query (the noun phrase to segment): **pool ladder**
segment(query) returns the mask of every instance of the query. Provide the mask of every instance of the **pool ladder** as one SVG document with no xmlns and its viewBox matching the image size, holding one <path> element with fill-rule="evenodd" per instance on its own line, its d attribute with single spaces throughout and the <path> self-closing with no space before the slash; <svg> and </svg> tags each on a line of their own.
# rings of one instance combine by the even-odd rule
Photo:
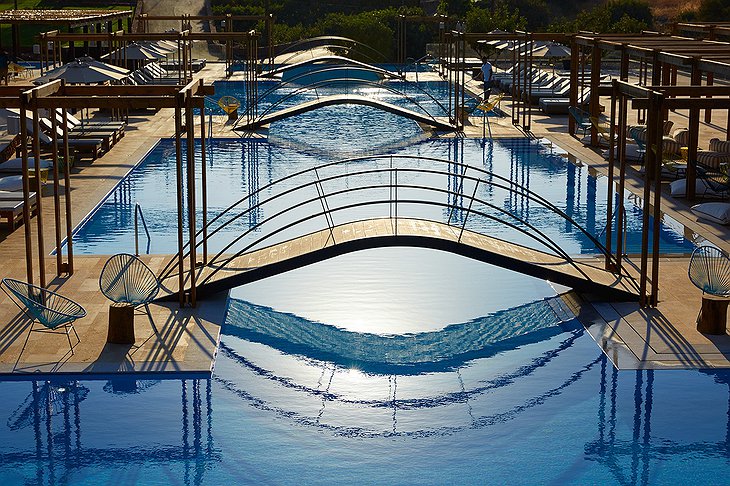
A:
<svg viewBox="0 0 730 486">
<path fill-rule="evenodd" d="M 139 257 L 139 220 L 141 219 L 142 224 L 147 237 L 147 254 L 149 254 L 151 241 L 151 237 L 143 214 L 142 209 L 139 203 L 135 203 L 134 225 L 135 247 L 135 255 Z"/>
</svg>

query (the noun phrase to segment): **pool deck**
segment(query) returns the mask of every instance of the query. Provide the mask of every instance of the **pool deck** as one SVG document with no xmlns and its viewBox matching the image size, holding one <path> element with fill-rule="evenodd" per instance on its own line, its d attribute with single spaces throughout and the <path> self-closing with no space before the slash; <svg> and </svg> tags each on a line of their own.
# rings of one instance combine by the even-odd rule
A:
<svg viewBox="0 0 730 486">
<path fill-rule="evenodd" d="M 631 303 L 610 304 L 603 302 L 588 302 L 570 293 L 568 299 L 576 315 L 616 367 L 622 369 L 730 367 L 730 335 L 712 336 L 696 331 L 696 321 L 701 303 L 702 293 L 689 280 L 687 273 L 689 256 L 669 256 L 660 260 L 659 305 L 655 308 L 643 308 Z M 578 138 L 569 134 L 567 129 L 568 115 L 545 115 L 533 109 L 530 137 L 549 140 L 556 152 L 568 154 L 588 166 L 589 170 L 603 176 L 608 174 L 608 162 L 595 149 L 583 145 Z M 685 227 L 685 235 L 693 241 L 699 236 L 730 253 L 730 228 L 700 220 L 689 210 L 695 202 L 671 197 L 665 183 L 662 196 L 662 211 Z M 724 139 L 728 110 L 713 110 L 712 123 L 701 122 L 700 147 L 707 147 L 712 136 Z M 512 137 L 526 133 L 512 125 L 510 116 L 499 120 L 490 120 L 493 137 Z M 629 170 L 625 189 L 643 198 L 643 180 L 637 170 Z M 465 133 L 469 137 L 481 137 L 483 132 L 482 118 L 473 118 Z M 669 117 L 674 123 L 674 129 L 688 126 L 687 114 L 672 112 Z M 472 81 L 469 89 L 474 93 L 479 93 L 481 83 Z M 505 111 L 509 112 L 510 100 L 503 102 Z M 610 99 L 602 99 L 601 104 L 610 107 Z"/>
<path fill-rule="evenodd" d="M 23 350 L 29 322 L 4 294 L 0 292 L 0 374 L 22 375 L 32 373 L 76 373 L 187 372 L 210 373 L 213 366 L 225 307 L 225 297 L 203 301 L 196 309 L 178 308 L 177 304 L 151 306 L 152 320 L 145 314 L 136 315 L 136 341 L 134 345 L 106 345 L 109 303 L 98 290 L 98 277 L 106 256 L 76 256 L 74 260 L 75 272 L 71 277 L 55 278 L 55 256 L 46 256 L 46 272 L 51 290 L 57 290 L 82 304 L 89 314 L 75 324 L 81 340 L 71 356 L 65 336 L 34 332 Z M 570 293 L 565 297 L 590 333 L 619 369 L 664 368 L 730 367 L 730 336 L 707 336 L 695 331 L 695 320 L 700 306 L 701 294 L 689 281 L 687 275 L 688 257 L 669 257 L 661 260 L 660 304 L 654 309 L 642 309 L 634 304 L 611 304 L 585 301 Z M 152 148 L 159 138 L 173 135 L 173 110 L 166 109 L 155 114 L 132 116 L 124 138 L 110 151 L 92 163 L 85 161 L 75 167 L 72 175 L 73 223 L 78 224 L 142 157 Z M 531 136 L 548 139 L 558 147 L 569 152 L 598 174 L 605 174 L 607 163 L 600 155 L 567 134 L 567 116 L 545 116 L 534 111 Z M 699 234 L 726 250 L 730 250 L 730 232 L 727 228 L 699 221 L 690 211 L 687 201 L 663 197 L 663 210 L 686 227 L 689 234 Z M 21 226 L 12 232 L 0 231 L 0 255 L 4 263 L 0 276 L 25 280 L 24 232 Z M 45 195 L 43 209 L 45 225 L 44 242 L 47 252 L 55 246 L 51 195 Z M 490 119 L 492 134 L 495 138 L 526 136 L 507 119 Z M 714 130 L 718 136 L 726 125 L 727 114 L 717 111 L 702 133 L 701 146 L 705 146 Z M 209 80 L 222 79 L 223 64 L 210 63 L 199 76 Z M 214 136 L 236 136 L 220 116 L 214 123 Z M 466 131 L 466 137 L 482 137 L 481 119 L 473 119 Z M 641 183 L 636 173 L 629 178 L 627 189 L 640 195 Z M 155 271 L 163 265 L 164 257 L 146 257 Z M 686 117 L 672 113 L 676 126 L 686 126 Z M 31 226 L 34 236 L 37 228 L 33 218 Z M 37 250 L 34 246 L 34 262 L 37 268 Z M 472 89 L 478 90 L 478 83 L 472 82 Z"/>
</svg>

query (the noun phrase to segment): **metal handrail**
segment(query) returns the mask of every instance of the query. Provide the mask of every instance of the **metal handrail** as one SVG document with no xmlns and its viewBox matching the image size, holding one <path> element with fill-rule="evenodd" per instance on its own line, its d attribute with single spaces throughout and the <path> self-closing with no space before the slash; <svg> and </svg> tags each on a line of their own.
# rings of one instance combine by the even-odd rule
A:
<svg viewBox="0 0 730 486">
<path fill-rule="evenodd" d="M 390 167 L 358 170 L 323 178 L 318 175 L 323 168 L 365 160 L 385 159 L 385 156 L 364 156 L 331 163 L 304 170 L 268 184 L 252 194 L 264 191 L 277 184 L 287 185 L 286 181 L 305 174 L 314 175 L 307 182 L 284 190 L 268 197 L 242 210 L 236 207 L 251 199 L 249 195 L 235 203 L 210 221 L 206 229 L 223 220 L 219 226 L 208 231 L 209 238 L 252 211 L 257 211 L 266 204 L 293 193 L 315 187 L 318 195 L 284 209 L 251 227 L 230 242 L 210 260 L 209 265 L 221 268 L 228 262 L 269 238 L 303 222 L 324 216 L 331 228 L 334 224 L 332 214 L 356 207 L 371 205 L 393 204 L 393 191 L 400 188 L 425 190 L 450 196 L 465 196 L 458 190 L 444 189 L 406 183 L 398 185 L 396 172 L 453 176 L 453 172 L 434 169 L 404 168 Z M 313 202 L 323 202 L 323 183 L 347 177 L 378 173 L 390 173 L 390 183 L 359 186 L 332 192 L 326 196 L 333 197 L 349 192 L 379 189 L 390 189 L 392 195 L 388 199 L 349 204 L 335 208 L 323 207 L 322 211 L 283 226 L 278 229 L 259 238 L 231 257 L 224 256 L 225 252 L 247 236 L 260 231 L 263 224 L 276 219 L 284 214 Z M 425 161 L 446 163 L 453 167 L 464 168 L 464 173 L 458 176 L 464 180 L 497 187 L 527 198 L 556 213 L 585 235 L 603 255 L 612 258 L 603 244 L 548 200 L 515 182 L 484 169 L 448 160 L 428 157 L 393 155 L 391 159 L 414 159 Z M 489 201 L 480 200 L 473 191 L 466 217 L 475 214 L 505 225 L 522 233 L 545 246 L 580 271 L 569 255 L 555 242 L 543 232 L 522 218 Z M 398 198 L 400 203 L 433 205 L 451 208 L 450 203 L 412 199 L 402 200 Z M 475 201 L 509 218 L 512 222 L 473 208 Z M 162 279 L 170 276 L 174 270 L 174 264 L 179 255 L 170 261 L 160 274 Z M 189 251 L 187 244 L 183 250 L 183 258 Z M 480 174 L 476 176 L 467 174 L 467 170 Z M 466 221 L 461 226 L 463 231 Z M 228 214 L 228 220 L 223 219 Z"/>
<path fill-rule="evenodd" d="M 139 203 L 135 203 L 134 227 L 135 241 L 135 256 L 139 256 L 139 245 L 138 224 L 138 220 L 141 219 L 143 227 L 145 231 L 147 238 L 147 255 L 150 251 L 151 240 L 151 236 L 149 231 L 143 214 L 142 209 Z"/>
<path fill-rule="evenodd" d="M 410 59 L 412 60 L 412 62 L 404 64 L 400 72 L 405 76 L 404 72 L 407 72 L 407 68 L 412 65 L 416 66 L 415 77 L 416 83 L 420 82 L 418 81 L 418 67 L 423 60 L 429 59 L 433 60 L 433 58 L 429 53 L 414 61 L 411 57 L 405 60 L 407 61 Z"/>
<path fill-rule="evenodd" d="M 607 250 L 600 242 L 560 209 L 553 205 L 550 201 L 535 193 L 506 178 L 481 168 L 449 160 L 430 157 L 418 156 L 390 155 L 391 163 L 393 159 L 414 159 L 431 162 L 442 162 L 465 170 L 462 176 L 462 188 L 464 179 L 475 181 L 480 178 L 465 175 L 467 169 L 485 174 L 487 178 L 483 182 L 529 198 L 549 209 L 564 218 L 591 240 L 598 250 L 605 254 Z M 257 194 L 269 189 L 275 185 L 284 183 L 296 177 L 311 173 L 316 169 L 319 170 L 345 163 L 369 160 L 384 159 L 384 155 L 356 157 L 329 163 L 313 168 L 305 169 L 272 182 L 258 189 L 253 194 Z M 213 236 L 227 225 L 232 223 L 252 210 L 258 210 L 263 205 L 301 189 L 305 189 L 315 184 L 315 180 L 311 180 L 299 186 L 291 187 L 279 193 L 262 200 L 259 197 L 259 202 L 233 217 L 208 233 Z M 239 205 L 246 203 L 252 195 L 248 195 L 231 205 L 225 210 L 209 221 L 208 227 L 210 227 L 225 215 L 233 211 Z M 453 173 L 430 169 L 401 169 L 401 171 L 451 176 Z M 380 173 L 393 170 L 392 164 L 390 169 L 368 169 L 346 173 L 351 176 Z M 337 179 L 343 176 L 333 176 L 321 179 L 321 183 Z M 459 195 L 460 192 L 445 191 L 452 195 Z M 310 201 L 296 205 L 298 207 Z M 493 178 L 499 182 L 494 183 Z M 203 232 L 201 228 L 198 235 Z"/>
<path fill-rule="evenodd" d="M 384 62 L 387 59 L 383 53 L 368 45 L 350 38 L 338 36 L 320 36 L 301 40 L 293 43 L 277 54 L 280 56 L 288 52 L 297 51 L 290 56 L 283 64 L 287 63 L 302 50 L 302 46 L 310 43 L 314 44 L 319 41 L 335 42 L 340 41 L 350 43 L 357 47 L 361 46 L 366 48 L 371 52 L 377 54 Z M 327 44 L 323 45 L 315 45 L 308 50 L 321 47 L 335 47 L 348 48 L 352 49 L 352 46 L 342 46 L 335 44 Z M 367 57 L 371 60 L 375 60 L 372 57 L 360 51 L 356 53 Z"/>
<path fill-rule="evenodd" d="M 258 117 L 259 120 L 268 114 L 274 109 L 286 101 L 304 92 L 311 90 L 315 90 L 320 87 L 335 86 L 341 83 L 351 83 L 356 80 L 349 78 L 332 78 L 302 86 L 286 94 L 266 108 Z M 365 80 L 357 79 L 358 84 L 380 88 L 401 96 L 409 102 L 414 104 L 428 116 L 435 120 L 435 116 L 427 110 L 416 100 L 404 92 L 386 84 Z M 299 86 L 296 82 L 299 78 L 312 75 L 314 73 L 320 73 L 332 70 L 341 70 L 341 68 L 335 67 L 325 67 L 325 68 L 309 71 L 293 77 L 289 80 L 276 85 L 262 94 L 258 99 L 264 99 L 274 92 L 292 84 Z M 415 86 L 417 90 L 430 98 L 430 100 L 436 103 L 443 113 L 448 113 L 447 109 L 435 96 L 424 89 L 417 83 L 410 82 L 404 79 L 402 82 Z M 236 126 L 243 121 L 243 115 L 235 123 Z"/>
</svg>

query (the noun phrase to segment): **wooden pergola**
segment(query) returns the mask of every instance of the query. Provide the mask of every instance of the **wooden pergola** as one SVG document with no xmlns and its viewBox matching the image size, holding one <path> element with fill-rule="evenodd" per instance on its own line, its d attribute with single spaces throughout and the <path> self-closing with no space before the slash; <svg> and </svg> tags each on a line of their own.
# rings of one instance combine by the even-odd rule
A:
<svg viewBox="0 0 730 486">
<path fill-rule="evenodd" d="M 88 34 L 92 26 L 99 34 L 104 26 L 109 31 L 114 30 L 113 23 L 117 22 L 116 30 L 124 30 L 126 20 L 126 29 L 130 31 L 133 12 L 129 10 L 73 9 L 60 9 L 56 10 L 46 9 L 15 9 L 0 11 L 0 25 L 11 25 L 12 37 L 12 54 L 17 58 L 20 51 L 20 25 L 45 25 L 56 26 L 70 33 L 79 28 Z M 45 47 L 41 46 L 42 52 Z"/>
<path fill-rule="evenodd" d="M 446 63 L 451 89 L 449 108 L 454 113 L 452 120 L 456 125 L 457 129 L 463 130 L 463 118 L 459 114 L 459 110 L 465 105 L 465 92 L 464 88 L 466 81 L 465 74 L 469 67 L 466 61 L 466 43 L 471 43 L 495 41 L 514 41 L 518 47 L 512 50 L 513 78 L 511 86 L 511 93 L 513 98 L 512 109 L 512 123 L 528 132 L 531 128 L 531 111 L 529 102 L 532 92 L 532 83 L 529 73 L 534 61 L 532 54 L 535 47 L 535 42 L 544 41 L 549 41 L 561 43 L 570 43 L 573 34 L 520 32 L 512 33 L 468 33 L 452 31 L 445 33 L 444 38 L 447 44 Z M 517 94 L 523 91 L 527 93 L 526 99 Z"/>
<path fill-rule="evenodd" d="M 626 159 L 627 114 L 629 109 L 646 110 L 647 147 L 653 147 L 646 154 L 643 188 L 643 216 L 640 270 L 640 292 L 643 305 L 657 305 L 659 288 L 659 237 L 661 214 L 661 184 L 662 150 L 664 113 L 668 110 L 689 110 L 689 136 L 686 175 L 686 196 L 694 199 L 697 173 L 697 150 L 700 119 L 700 110 L 713 108 L 720 109 L 730 109 L 730 86 L 640 86 L 614 79 L 611 90 L 611 121 L 608 175 L 611 182 L 608 186 L 607 203 L 609 214 L 606 232 L 607 238 L 607 249 L 611 250 L 614 231 L 613 206 L 614 181 L 617 180 L 615 193 L 624 194 L 627 164 Z M 623 225 L 625 210 L 623 198 L 617 200 L 617 218 L 615 225 L 617 266 L 621 267 L 623 251 Z M 650 234 L 652 238 L 652 248 L 648 247 Z M 653 218 L 653 225 L 649 227 L 650 214 Z M 648 265 L 651 259 L 651 273 Z"/>
<path fill-rule="evenodd" d="M 676 22 L 671 25 L 671 35 L 689 35 L 693 37 L 711 40 L 715 40 L 719 37 L 730 37 L 730 22 Z"/>
<path fill-rule="evenodd" d="M 640 265 L 640 292 L 643 305 L 655 306 L 658 302 L 659 284 L 659 251 L 661 207 L 662 126 L 670 111 L 685 110 L 689 112 L 686 197 L 691 200 L 696 197 L 697 159 L 701 110 L 705 111 L 705 122 L 710 122 L 712 109 L 730 110 L 730 88 L 723 86 L 713 86 L 714 76 L 730 76 L 730 43 L 666 35 L 650 32 L 640 35 L 580 34 L 575 36 L 573 43 L 570 98 L 572 106 L 577 106 L 580 90 L 587 87 L 578 81 L 589 79 L 587 88 L 591 90 L 589 112 L 592 117 L 599 117 L 601 110 L 599 96 L 611 96 L 609 168 L 609 180 L 616 183 L 616 193 L 624 194 L 627 165 L 626 160 L 626 144 L 629 109 L 637 110 L 637 120 L 647 123 L 647 147 L 643 185 L 643 219 Z M 623 220 L 625 213 L 622 197 L 617 202 L 617 215 L 613 214 L 614 183 L 608 185 L 607 247 L 611 250 L 615 224 L 616 264 L 620 267 L 622 263 Z M 619 79 L 614 81 L 610 88 L 600 86 L 602 60 L 605 52 L 619 55 Z M 629 66 L 631 61 L 639 63 L 639 84 L 629 83 Z M 687 72 L 690 85 L 678 85 L 678 71 Z M 580 70 L 585 70 L 585 58 L 590 58 L 590 77 L 579 77 Z M 596 125 L 591 129 L 591 144 L 598 147 L 599 139 Z M 569 122 L 570 134 L 575 132 L 575 120 L 571 118 Z M 725 135 L 730 138 L 730 120 Z M 654 220 L 650 227 L 650 215 Z"/>
<path fill-rule="evenodd" d="M 39 110 L 60 111 L 64 117 L 69 109 L 95 108 L 113 110 L 156 108 L 171 108 L 175 110 L 175 133 L 177 189 L 177 226 L 178 252 L 182 255 L 184 248 L 183 218 L 187 218 L 189 243 L 194 249 L 196 237 L 196 220 L 195 181 L 196 165 L 194 109 L 200 110 L 200 149 L 202 189 L 203 239 L 207 237 L 206 136 L 204 109 L 204 98 L 214 93 L 213 87 L 200 80 L 192 81 L 184 86 L 162 86 L 158 85 L 138 86 L 73 86 L 58 80 L 36 87 L 0 87 L 0 107 L 19 109 L 21 137 L 24 142 L 30 138 L 30 149 L 27 143 L 22 143 L 21 150 L 23 179 L 24 217 L 27 281 L 33 284 L 35 277 L 33 250 L 33 241 L 30 224 L 30 191 L 37 191 L 37 217 L 38 280 L 41 286 L 46 287 L 44 232 L 40 176 L 35 178 L 36 186 L 31 189 L 29 174 L 29 153 L 33 154 L 36 174 L 40 173 L 40 129 Z M 56 135 L 57 117 L 51 117 L 52 128 L 53 186 L 54 221 L 56 245 L 56 275 L 73 274 L 71 179 L 69 168 L 69 151 L 68 128 L 63 124 L 61 141 Z M 188 268 L 180 258 L 178 269 L 180 284 L 179 301 L 181 306 L 187 304 L 196 305 L 195 271 L 197 264 L 195 252 L 190 252 Z M 60 200 L 59 152 L 64 156 L 64 206 Z M 66 227 L 67 261 L 63 261 L 61 233 Z M 207 245 L 204 244 L 202 259 L 207 261 Z M 188 278 L 190 290 L 185 292 L 183 283 Z M 183 178 L 186 178 L 187 194 L 183 194 Z M 28 127 L 32 127 L 32 135 L 28 134 Z M 183 136 L 186 140 L 183 154 Z"/>
<path fill-rule="evenodd" d="M 623 264 L 623 227 L 621 223 L 625 214 L 623 198 L 616 202 L 618 214 L 614 214 L 614 191 L 624 194 L 627 164 L 626 159 L 627 115 L 629 109 L 635 109 L 647 126 L 647 146 L 652 147 L 646 154 L 643 194 L 643 219 L 640 264 L 640 289 L 642 306 L 654 306 L 658 304 L 659 279 L 661 200 L 662 125 L 671 110 L 687 110 L 689 114 L 688 166 L 686 171 L 688 199 L 694 198 L 697 173 L 697 156 L 701 110 L 705 110 L 705 121 L 710 122 L 712 109 L 730 110 L 730 87 L 712 85 L 715 76 L 730 77 L 730 43 L 646 32 L 640 35 L 579 33 L 575 34 L 554 34 L 519 32 L 512 34 L 488 34 L 449 32 L 446 36 L 450 44 L 446 57 L 452 73 L 450 80 L 454 86 L 450 106 L 464 106 L 465 42 L 486 41 L 514 41 L 519 47 L 513 50 L 513 97 L 512 122 L 529 133 L 532 108 L 527 101 L 515 96 L 520 91 L 531 92 L 531 83 L 528 74 L 533 64 L 532 49 L 536 41 L 548 40 L 571 44 L 570 104 L 577 107 L 581 90 L 590 89 L 591 96 L 588 110 L 593 117 L 600 117 L 603 108 L 599 102 L 601 96 L 611 97 L 611 143 L 609 158 L 608 214 L 606 267 L 621 271 Z M 609 52 L 619 59 L 619 77 L 611 86 L 601 85 L 601 69 L 605 51 Z M 629 83 L 630 62 L 639 63 L 639 86 Z M 723 26 L 713 25 L 714 36 L 730 35 L 730 23 Z M 678 85 L 679 71 L 688 73 L 689 85 Z M 591 132 L 591 144 L 598 146 L 598 131 L 594 125 Z M 569 118 L 569 133 L 575 132 L 575 119 Z M 730 140 L 730 115 L 726 135 Z"/>
<path fill-rule="evenodd" d="M 646 86 L 676 86 L 678 70 L 688 71 L 695 96 L 711 96 L 712 92 L 702 92 L 706 87 L 713 85 L 715 75 L 730 76 L 730 43 L 666 35 L 650 32 L 641 35 L 603 34 L 580 34 L 575 36 L 572 52 L 571 87 L 570 97 L 572 106 L 576 106 L 579 98 L 579 91 L 587 87 L 580 83 L 579 72 L 586 65 L 580 61 L 588 55 L 591 61 L 589 88 L 592 94 L 589 109 L 590 115 L 597 117 L 600 113 L 599 95 L 610 96 L 610 89 L 601 90 L 600 85 L 601 64 L 604 51 L 620 54 L 619 79 L 627 82 L 629 78 L 629 65 L 631 61 L 638 61 L 640 65 L 640 84 Z M 708 106 L 705 112 L 705 122 L 711 122 L 711 109 L 720 106 Z M 598 135 L 594 126 L 591 139 L 594 146 L 598 144 Z M 569 119 L 569 127 L 572 134 L 575 129 L 575 120 Z M 726 131 L 730 136 L 730 121 Z M 705 86 L 702 85 L 704 76 Z"/>
<path fill-rule="evenodd" d="M 232 64 L 234 41 L 243 41 L 239 34 L 249 34 L 254 30 L 240 31 L 235 30 L 233 21 L 256 22 L 263 21 L 265 25 L 265 31 L 269 61 L 272 65 L 274 59 L 273 30 L 275 19 L 274 14 L 258 15 L 187 15 L 151 16 L 147 14 L 142 14 L 137 18 L 139 33 L 151 33 L 149 21 L 180 21 L 180 31 L 190 31 L 191 21 L 205 21 L 210 22 L 217 21 L 225 23 L 223 31 L 202 33 L 203 37 L 196 37 L 191 40 L 209 40 L 226 42 L 226 52 L 227 68 Z M 211 33 L 214 37 L 205 37 Z M 258 57 L 257 49 L 255 57 Z M 194 36 L 199 35 L 195 32 Z"/>
<path fill-rule="evenodd" d="M 54 66 L 62 64 L 61 45 L 67 42 L 73 43 L 82 41 L 85 45 L 91 42 L 104 42 L 108 45 L 106 51 L 112 55 L 111 62 L 121 65 L 125 64 L 124 47 L 132 42 L 157 41 L 165 40 L 177 43 L 177 55 L 182 64 L 179 73 L 181 83 L 189 81 L 193 76 L 192 61 L 192 42 L 198 40 L 225 42 L 227 46 L 226 53 L 226 67 L 229 68 L 234 63 L 233 50 L 233 43 L 237 42 L 247 46 L 246 67 L 251 70 L 256 70 L 259 33 L 254 31 L 248 32 L 191 32 L 186 30 L 181 32 L 155 33 L 131 33 L 123 31 L 111 32 L 104 34 L 67 34 L 55 31 L 40 34 L 41 42 L 52 44 L 51 55 L 45 59 L 47 65 Z"/>
</svg>

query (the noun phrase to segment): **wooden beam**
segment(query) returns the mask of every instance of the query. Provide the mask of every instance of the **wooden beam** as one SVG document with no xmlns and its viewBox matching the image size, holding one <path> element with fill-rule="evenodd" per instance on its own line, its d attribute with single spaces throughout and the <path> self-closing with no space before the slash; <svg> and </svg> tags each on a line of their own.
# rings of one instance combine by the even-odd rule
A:
<svg viewBox="0 0 730 486">
<path fill-rule="evenodd" d="M 674 98 L 670 99 L 664 99 L 663 104 L 664 107 L 672 110 L 707 109 L 730 109 L 730 98 Z M 644 98 L 632 99 L 632 109 L 648 109 L 648 101 Z"/>
</svg>

